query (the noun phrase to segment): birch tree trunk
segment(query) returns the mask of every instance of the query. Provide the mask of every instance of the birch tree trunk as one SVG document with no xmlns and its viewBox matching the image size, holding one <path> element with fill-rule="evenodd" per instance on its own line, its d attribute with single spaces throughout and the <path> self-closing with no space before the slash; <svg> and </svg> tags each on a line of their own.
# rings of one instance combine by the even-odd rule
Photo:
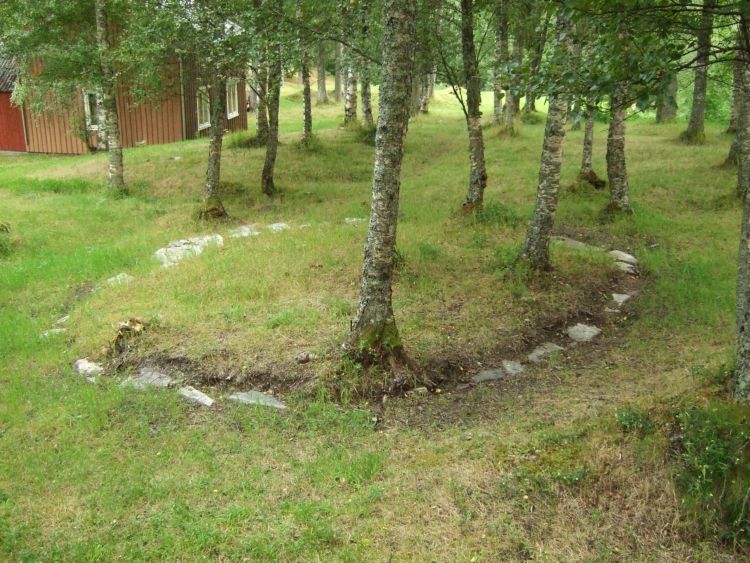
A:
<svg viewBox="0 0 750 563">
<path fill-rule="evenodd" d="M 355 123 L 357 120 L 357 78 L 352 64 L 350 63 L 347 67 L 346 81 L 345 86 L 344 114 L 344 123 L 347 124 Z"/>
<path fill-rule="evenodd" d="M 745 4 L 740 24 L 743 34 L 742 49 L 737 52 L 742 61 L 742 97 L 741 114 L 738 120 L 739 129 L 738 134 L 739 141 L 738 193 L 741 197 L 743 206 L 741 224 L 736 291 L 736 319 L 737 337 L 735 371 L 735 397 L 745 403 L 750 402 L 750 200 L 748 196 L 750 188 L 750 134 L 750 93 L 747 88 L 750 83 L 750 63 L 748 59 L 750 31 L 750 6 Z"/>
<path fill-rule="evenodd" d="M 711 36 L 713 25 L 713 12 L 715 5 L 715 0 L 703 0 L 703 10 L 700 27 L 696 34 L 697 38 L 696 64 L 691 112 L 687 130 L 682 135 L 682 139 L 689 144 L 702 144 L 705 140 L 704 126 L 706 105 L 706 96 L 710 48 L 711 48 Z"/>
<path fill-rule="evenodd" d="M 369 69 L 365 62 L 365 64 L 361 73 L 361 102 L 363 123 L 368 127 L 374 127 L 374 121 L 372 109 L 371 95 L 370 74 Z"/>
<path fill-rule="evenodd" d="M 537 196 L 534 212 L 528 228 L 522 254 L 532 269 L 539 270 L 547 270 L 551 268 L 549 257 L 549 242 L 559 197 L 563 142 L 565 136 L 568 102 L 560 93 L 555 91 L 550 97 L 538 181 Z M 570 44 L 568 20 L 559 13 L 555 36 L 556 45 L 568 48 Z"/>
<path fill-rule="evenodd" d="M 425 76 L 425 87 L 422 93 L 422 98 L 420 104 L 420 112 L 424 114 L 429 113 L 429 106 L 430 102 L 434 96 L 434 91 L 436 79 L 436 70 L 433 70 Z"/>
<path fill-rule="evenodd" d="M 493 114 L 495 123 L 502 124 L 503 105 L 505 96 L 504 90 L 505 72 L 505 66 L 508 60 L 508 25 L 505 0 L 497 0 L 496 10 L 494 19 L 495 27 L 495 42 L 493 72 Z"/>
<path fill-rule="evenodd" d="M 339 42 L 335 42 L 335 77 L 334 98 L 336 103 L 340 103 L 342 96 L 342 84 L 344 80 L 343 57 L 343 45 Z"/>
<path fill-rule="evenodd" d="M 326 86 L 326 46 L 324 41 L 318 41 L 317 68 L 317 104 L 328 104 L 328 96 Z"/>
<path fill-rule="evenodd" d="M 268 111 L 268 68 L 265 61 L 258 63 L 255 75 L 256 89 L 258 93 L 258 100 L 256 120 L 256 139 L 259 144 L 266 143 L 268 139 L 269 128 Z"/>
<path fill-rule="evenodd" d="M 738 30 L 735 45 L 735 60 L 733 66 L 732 104 L 729 126 L 726 133 L 737 133 L 740 129 L 739 119 L 740 117 L 740 108 L 743 102 L 743 90 L 742 85 L 744 69 L 741 56 L 742 48 L 742 38 L 739 28 Z"/>
<path fill-rule="evenodd" d="M 627 112 L 626 103 L 626 96 L 619 86 L 610 98 L 610 104 L 611 118 L 608 133 L 606 156 L 607 166 L 607 172 L 610 190 L 610 197 L 609 210 L 617 212 L 630 212 L 629 193 L 629 186 L 625 155 L 625 132 Z"/>
<path fill-rule="evenodd" d="M 381 74 L 380 98 L 373 177 L 370 219 L 364 253 L 361 288 L 357 313 L 344 348 L 351 355 L 367 363 L 380 363 L 397 376 L 405 361 L 402 344 L 393 314 L 392 287 L 400 188 L 400 179 L 405 137 L 408 128 L 413 66 L 413 52 L 416 35 L 415 27 L 416 11 L 415 0 L 385 0 L 384 13 L 383 64 Z M 389 387 L 395 387 L 404 384 L 397 380 Z"/>
<path fill-rule="evenodd" d="M 308 147 L 312 140 L 312 106 L 311 91 L 310 68 L 308 51 L 303 34 L 299 31 L 298 42 L 298 47 L 300 59 L 300 75 L 303 92 L 303 132 L 301 144 Z M 296 15 L 297 19 L 300 23 L 304 22 L 304 15 L 302 0 L 297 0 Z"/>
<path fill-rule="evenodd" d="M 596 189 L 601 189 L 605 187 L 606 182 L 598 177 L 593 168 L 593 141 L 596 109 L 587 104 L 584 114 L 584 133 L 581 166 L 578 176 L 578 183 L 586 182 Z"/>
<path fill-rule="evenodd" d="M 533 216 L 528 228 L 523 251 L 523 255 L 533 269 L 546 270 L 551 268 L 549 258 L 549 241 L 559 197 L 560 175 L 562 160 L 562 147 L 565 134 L 567 103 L 560 94 L 550 97 L 539 175 L 536 204 Z"/>
<path fill-rule="evenodd" d="M 474 0 L 461 0 L 462 44 L 462 52 L 464 71 L 466 82 L 466 117 L 469 140 L 470 172 L 468 192 L 463 207 L 464 211 L 469 212 L 482 207 L 487 178 L 485 160 L 485 151 L 481 121 L 481 79 L 479 72 L 474 40 L 474 23 L 473 10 Z"/>
<path fill-rule="evenodd" d="M 227 216 L 219 195 L 222 149 L 225 126 L 227 83 L 226 78 L 216 77 L 213 81 L 211 90 L 209 94 L 211 114 L 209 152 L 203 200 L 199 213 L 200 219 L 219 219 Z"/>
<path fill-rule="evenodd" d="M 262 172 L 262 192 L 270 197 L 277 192 L 274 181 L 275 167 L 278 149 L 280 92 L 282 79 L 281 45 L 276 45 L 272 63 L 270 67 L 268 90 L 268 108 L 269 126 L 264 165 Z"/>
<path fill-rule="evenodd" d="M 676 75 L 672 75 L 669 80 L 664 96 L 659 101 L 657 105 L 656 116 L 656 123 L 664 123 L 672 121 L 676 118 L 678 106 L 677 105 L 676 98 L 678 90 L 678 83 Z"/>
<path fill-rule="evenodd" d="M 104 126 L 109 155 L 107 182 L 108 187 L 123 195 L 127 193 L 124 178 L 124 165 L 118 113 L 117 112 L 115 77 L 110 58 L 110 51 L 109 24 L 107 12 L 106 0 L 95 0 L 95 8 L 98 50 L 104 83 L 101 94 Z"/>
</svg>

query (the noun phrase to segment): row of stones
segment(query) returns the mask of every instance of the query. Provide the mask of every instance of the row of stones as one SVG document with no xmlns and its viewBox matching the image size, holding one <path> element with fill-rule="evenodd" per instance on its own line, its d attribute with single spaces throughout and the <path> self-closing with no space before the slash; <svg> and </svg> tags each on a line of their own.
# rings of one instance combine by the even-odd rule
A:
<svg viewBox="0 0 750 563">
<path fill-rule="evenodd" d="M 181 385 L 170 376 L 154 369 L 144 367 L 139 370 L 138 374 L 123 381 L 121 386 L 142 390 L 150 388 L 159 388 L 163 389 L 176 388 L 179 395 L 196 404 L 207 407 L 213 406 L 216 401 L 212 397 L 190 385 Z M 228 395 L 227 400 L 248 405 L 259 405 L 283 410 L 288 407 L 273 396 L 254 390 L 242 392 L 238 392 Z M 104 372 L 103 366 L 84 358 L 76 361 L 74 367 L 78 373 L 82 375 L 91 383 L 96 383 L 96 377 Z"/>
<path fill-rule="evenodd" d="M 503 379 L 509 376 L 519 376 L 525 371 L 525 365 L 519 361 L 503 360 L 500 367 L 484 370 L 471 377 L 474 384 Z M 565 329 L 565 333 L 575 344 L 589 342 L 601 334 L 602 330 L 598 327 L 582 323 L 578 323 Z M 551 356 L 566 350 L 564 346 L 553 342 L 543 342 L 536 347 L 527 355 L 527 361 L 533 364 L 540 364 Z M 630 254 L 617 250 L 612 250 L 607 253 L 614 261 L 616 266 L 622 271 L 631 275 L 638 275 L 638 260 Z M 556 241 L 572 249 L 599 252 L 605 252 L 604 249 L 565 237 L 555 237 Z M 610 313 L 619 312 L 622 306 L 633 297 L 636 293 L 612 293 L 612 306 L 605 307 L 605 312 Z"/>
</svg>

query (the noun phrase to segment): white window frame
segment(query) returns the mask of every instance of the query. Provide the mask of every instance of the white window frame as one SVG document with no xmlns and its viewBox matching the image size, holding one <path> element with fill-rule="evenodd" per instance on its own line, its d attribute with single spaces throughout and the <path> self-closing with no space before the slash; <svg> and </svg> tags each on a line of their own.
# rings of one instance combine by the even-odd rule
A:
<svg viewBox="0 0 750 563">
<path fill-rule="evenodd" d="M 232 119 L 237 117 L 240 115 L 239 110 L 239 97 L 238 90 L 239 80 L 229 80 L 227 83 L 227 94 L 226 99 L 227 119 Z"/>
<path fill-rule="evenodd" d="M 82 91 L 83 99 L 84 113 L 86 129 L 90 131 L 98 131 L 101 125 L 102 117 L 100 108 L 102 103 L 101 96 L 97 93 L 93 91 Z M 96 100 L 96 119 L 97 123 L 95 125 L 92 121 L 92 109 L 89 102 L 90 96 L 94 96 Z"/>
<path fill-rule="evenodd" d="M 210 99 L 208 91 L 206 87 L 199 87 L 196 94 L 196 107 L 198 127 L 198 131 L 205 130 L 211 126 L 211 118 Z M 204 115 L 207 119 L 207 121 L 201 121 L 202 107 L 204 108 Z"/>
</svg>

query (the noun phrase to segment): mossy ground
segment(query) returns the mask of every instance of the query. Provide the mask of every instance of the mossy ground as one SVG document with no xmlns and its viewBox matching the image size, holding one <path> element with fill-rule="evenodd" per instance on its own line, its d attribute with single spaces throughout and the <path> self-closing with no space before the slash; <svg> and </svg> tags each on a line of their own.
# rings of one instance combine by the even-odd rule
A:
<svg viewBox="0 0 750 563">
<path fill-rule="evenodd" d="M 341 106 L 315 106 L 316 141 L 309 150 L 298 145 L 302 110 L 290 87 L 282 104 L 282 136 L 276 181 L 283 194 L 271 200 L 259 193 L 263 150 L 228 141 L 223 166 L 223 203 L 234 223 L 208 225 L 196 219 L 207 152 L 206 140 L 125 151 L 130 198 L 113 199 L 103 185 L 106 157 L 0 156 L 0 220 L 11 223 L 15 250 L 0 262 L 0 557 L 18 560 L 421 560 L 457 561 L 540 560 L 729 560 L 741 550 L 703 533 L 682 509 L 666 423 L 641 439 L 623 432 L 616 415 L 625 406 L 670 411 L 673 404 L 715 402 L 723 387 L 694 375 L 720 366 L 731 354 L 739 206 L 734 197 L 734 171 L 718 169 L 731 140 L 710 124 L 704 145 L 687 147 L 676 139 L 684 124 L 655 126 L 648 119 L 628 121 L 627 147 L 634 214 L 601 222 L 607 190 L 563 193 L 555 232 L 637 253 L 642 263 L 641 294 L 599 343 L 575 350 L 516 381 L 390 400 L 379 407 L 377 424 L 368 405 L 348 406 L 309 396 L 318 378 L 339 369 L 326 358 L 299 367 L 293 360 L 302 351 L 324 354 L 344 342 L 356 302 L 366 224 L 345 225 L 344 217 L 367 217 L 373 152 L 356 130 L 340 129 Z M 544 124 L 521 124 L 514 138 L 486 128 L 489 183 L 482 217 L 460 215 L 468 174 L 464 119 L 446 91 L 440 91 L 428 115 L 414 119 L 407 139 L 398 245 L 400 261 L 393 303 L 405 351 L 426 372 L 467 374 L 524 350 L 537 331 L 607 300 L 607 289 L 621 278 L 599 256 L 553 247 L 554 273 L 535 278 L 512 268 L 533 205 Z M 105 378 L 92 387 L 68 367 L 78 356 L 103 357 L 119 322 L 135 316 L 148 326 L 128 360 L 176 358 L 199 367 L 217 397 L 231 387 L 264 384 L 283 391 L 291 409 L 285 414 L 225 406 L 208 411 L 189 407 L 171 393 L 134 393 Z M 290 231 L 237 240 L 164 271 L 151 256 L 169 241 L 251 222 L 260 225 L 289 222 Z M 563 186 L 577 175 L 582 132 L 567 137 Z M 605 124 L 595 131 L 595 168 L 604 169 Z M 67 335 L 39 337 L 62 314 L 70 314 Z M 93 289 L 122 270 L 136 277 L 130 285 Z"/>
</svg>

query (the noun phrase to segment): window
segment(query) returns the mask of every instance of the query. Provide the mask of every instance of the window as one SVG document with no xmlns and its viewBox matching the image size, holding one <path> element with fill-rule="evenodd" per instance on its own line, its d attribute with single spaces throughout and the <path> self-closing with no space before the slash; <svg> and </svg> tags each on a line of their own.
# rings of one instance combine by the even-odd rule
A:
<svg viewBox="0 0 750 563">
<path fill-rule="evenodd" d="M 226 101 L 227 111 L 227 118 L 231 119 L 239 116 L 238 84 L 238 80 L 231 80 L 227 82 L 227 97 Z"/>
<path fill-rule="evenodd" d="M 99 95 L 94 92 L 84 92 L 83 95 L 84 109 L 86 129 L 95 131 L 99 130 L 101 122 L 101 100 Z"/>
<path fill-rule="evenodd" d="M 201 131 L 211 126 L 210 100 L 208 92 L 204 86 L 198 89 L 196 98 L 198 125 L 198 130 Z"/>
</svg>

